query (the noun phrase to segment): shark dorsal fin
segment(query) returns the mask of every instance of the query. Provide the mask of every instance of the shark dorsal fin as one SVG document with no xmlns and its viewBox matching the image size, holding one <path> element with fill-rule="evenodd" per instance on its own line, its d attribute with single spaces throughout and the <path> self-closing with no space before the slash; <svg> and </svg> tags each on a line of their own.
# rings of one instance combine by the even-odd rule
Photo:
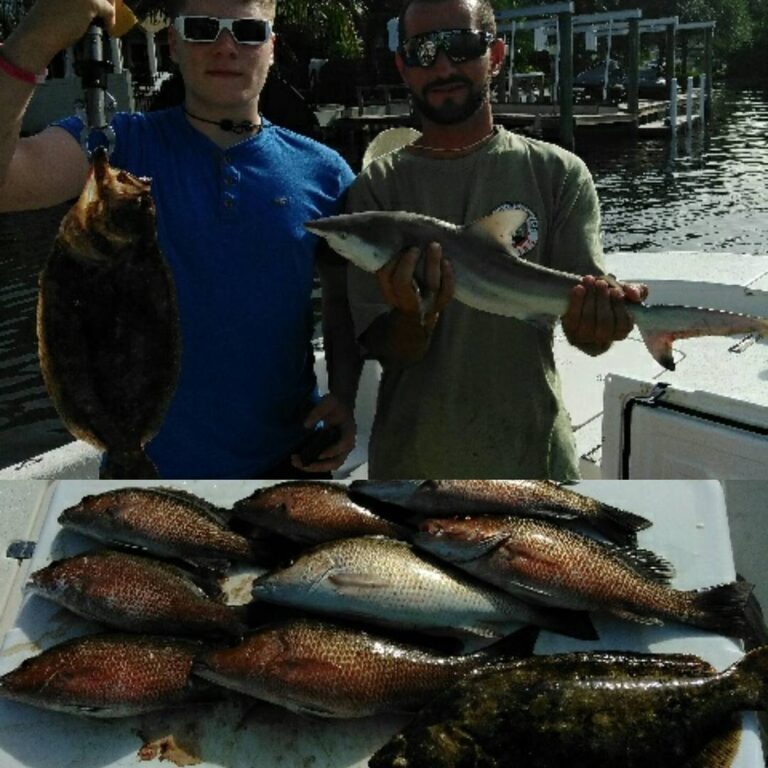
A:
<svg viewBox="0 0 768 768">
<path fill-rule="evenodd" d="M 518 230 L 527 220 L 528 214 L 525 210 L 518 208 L 503 208 L 466 226 L 468 232 L 480 232 L 498 242 L 508 251 L 514 248 L 515 235 Z"/>
</svg>

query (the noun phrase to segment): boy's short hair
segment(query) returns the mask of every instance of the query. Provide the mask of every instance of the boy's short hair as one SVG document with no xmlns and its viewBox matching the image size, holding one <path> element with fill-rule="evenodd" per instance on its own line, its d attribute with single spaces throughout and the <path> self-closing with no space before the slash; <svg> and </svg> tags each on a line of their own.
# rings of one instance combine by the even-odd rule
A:
<svg viewBox="0 0 768 768">
<path fill-rule="evenodd" d="M 173 19 L 184 12 L 187 0 L 166 0 L 165 4 L 166 8 L 166 14 L 169 19 Z M 273 21 L 276 11 L 276 0 L 258 0 L 258 4 L 263 10 L 267 18 Z"/>
<path fill-rule="evenodd" d="M 492 33 L 495 36 L 497 32 L 495 12 L 490 0 L 476 0 L 477 4 L 475 10 L 475 28 Z M 405 25 L 405 15 L 410 6 L 417 3 L 434 4 L 448 1 L 446 0 L 404 0 L 398 19 L 398 43 L 401 47 L 406 40 Z"/>
</svg>

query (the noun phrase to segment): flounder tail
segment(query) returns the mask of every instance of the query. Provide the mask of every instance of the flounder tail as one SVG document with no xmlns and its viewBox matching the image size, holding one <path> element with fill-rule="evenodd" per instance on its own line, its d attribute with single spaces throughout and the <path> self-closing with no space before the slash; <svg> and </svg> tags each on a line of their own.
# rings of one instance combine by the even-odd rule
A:
<svg viewBox="0 0 768 768">
<path fill-rule="evenodd" d="M 99 474 L 100 479 L 159 479 L 158 471 L 154 464 L 145 453 L 142 448 L 131 450 L 107 450 Z"/>
<path fill-rule="evenodd" d="M 747 655 L 728 670 L 733 674 L 736 688 L 746 695 L 745 708 L 752 708 L 764 710 L 768 710 L 768 646 L 762 646 L 750 651 Z"/>
</svg>

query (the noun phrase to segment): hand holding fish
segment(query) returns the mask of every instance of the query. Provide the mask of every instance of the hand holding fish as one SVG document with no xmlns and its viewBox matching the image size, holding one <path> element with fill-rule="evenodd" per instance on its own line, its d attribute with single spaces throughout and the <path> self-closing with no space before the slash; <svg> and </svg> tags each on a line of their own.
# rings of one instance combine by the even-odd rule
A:
<svg viewBox="0 0 768 768">
<path fill-rule="evenodd" d="M 571 344 L 578 347 L 588 354 L 597 355 L 607 350 L 613 342 L 623 340 L 631 331 L 634 325 L 634 320 L 631 313 L 626 306 L 626 302 L 639 304 L 647 297 L 648 291 L 647 286 L 640 284 L 611 283 L 605 279 L 588 275 L 582 278 L 580 283 L 572 288 L 569 297 L 568 309 L 561 319 L 564 333 Z"/>
<path fill-rule="evenodd" d="M 291 462 L 294 467 L 311 472 L 326 472 L 338 469 L 355 446 L 356 427 L 352 411 L 344 402 L 330 392 L 320 400 L 310 412 L 304 422 L 304 426 L 310 429 L 315 428 L 319 421 L 323 421 L 327 427 L 336 427 L 340 429 L 341 435 L 339 439 L 320 452 L 318 460 L 310 464 L 303 464 L 298 454 L 292 455 Z"/>
<path fill-rule="evenodd" d="M 419 247 L 407 248 L 376 272 L 377 280 L 386 301 L 397 311 L 412 318 L 418 317 L 419 325 L 429 333 L 434 329 L 440 313 L 453 296 L 454 288 L 453 270 L 449 261 L 443 258 L 442 249 L 438 243 L 432 242 L 425 248 L 424 277 L 422 288 L 415 279 L 416 266 L 421 254 Z"/>
</svg>

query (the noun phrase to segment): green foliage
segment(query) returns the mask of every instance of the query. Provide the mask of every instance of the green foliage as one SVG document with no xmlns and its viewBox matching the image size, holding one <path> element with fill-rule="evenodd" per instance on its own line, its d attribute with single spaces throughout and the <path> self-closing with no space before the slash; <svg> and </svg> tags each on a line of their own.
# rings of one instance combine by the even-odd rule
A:
<svg viewBox="0 0 768 768">
<path fill-rule="evenodd" d="M 360 19 L 364 6 L 354 0 L 278 0 L 277 6 L 276 29 L 281 30 L 291 30 L 294 35 L 302 34 L 308 37 L 310 46 L 317 50 L 317 55 L 321 57 L 350 59 L 359 58 L 362 54 L 362 45 L 359 33 Z"/>
</svg>

